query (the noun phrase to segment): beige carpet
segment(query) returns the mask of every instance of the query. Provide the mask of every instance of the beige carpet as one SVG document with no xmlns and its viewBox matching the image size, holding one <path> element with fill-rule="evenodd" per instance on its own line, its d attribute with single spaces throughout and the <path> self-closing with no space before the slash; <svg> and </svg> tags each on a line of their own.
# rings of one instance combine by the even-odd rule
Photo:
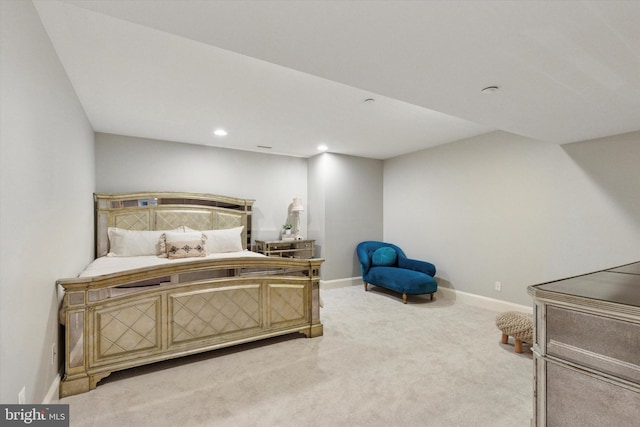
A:
<svg viewBox="0 0 640 427">
<path fill-rule="evenodd" d="M 529 426 L 532 415 L 532 358 L 528 345 L 523 354 L 514 354 L 512 344 L 500 345 L 500 332 L 496 329 L 494 312 L 440 298 L 411 297 L 405 306 L 397 296 L 375 286 L 366 292 L 360 286 L 322 291 L 324 306 L 320 314 L 324 325 L 324 337 L 309 339 L 295 335 L 213 352 L 112 374 L 89 393 L 62 399 L 60 403 L 69 403 L 71 426 L 333 426 Z"/>
</svg>

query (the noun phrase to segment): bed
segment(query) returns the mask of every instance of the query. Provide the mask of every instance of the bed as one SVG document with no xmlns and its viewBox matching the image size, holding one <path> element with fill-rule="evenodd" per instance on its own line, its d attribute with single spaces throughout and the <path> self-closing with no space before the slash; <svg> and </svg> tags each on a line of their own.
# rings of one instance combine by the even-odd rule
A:
<svg viewBox="0 0 640 427">
<path fill-rule="evenodd" d="M 321 259 L 301 259 L 264 256 L 251 251 L 252 213 L 253 200 L 204 194 L 167 192 L 158 193 L 141 192 L 114 194 L 95 194 L 95 259 L 78 277 L 58 280 L 57 284 L 63 295 L 59 321 L 64 327 L 65 354 L 64 371 L 59 390 L 60 397 L 83 393 L 95 388 L 100 380 L 119 370 L 286 334 L 301 333 L 310 338 L 322 335 L 319 287 Z"/>
</svg>

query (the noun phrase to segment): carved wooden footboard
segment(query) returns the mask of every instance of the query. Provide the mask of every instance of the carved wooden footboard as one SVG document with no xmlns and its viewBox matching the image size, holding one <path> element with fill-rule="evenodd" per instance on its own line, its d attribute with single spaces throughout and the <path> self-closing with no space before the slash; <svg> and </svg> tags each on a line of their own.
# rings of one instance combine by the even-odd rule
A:
<svg viewBox="0 0 640 427">
<path fill-rule="evenodd" d="M 65 326 L 65 373 L 60 388 L 61 397 L 85 392 L 96 387 L 98 381 L 115 371 L 159 361 L 299 331 L 309 337 L 322 336 L 323 330 L 319 315 L 319 271 L 322 259 L 303 260 L 265 257 L 256 258 L 197 261 L 169 267 L 154 267 L 93 278 L 61 280 L 57 282 L 66 290 L 60 319 Z M 167 278 L 168 282 L 153 286 L 118 288 L 123 283 L 147 282 L 155 278 Z"/>
<path fill-rule="evenodd" d="M 65 327 L 65 358 L 64 375 L 60 385 L 60 397 L 89 391 L 112 372 L 164 360 L 290 333 L 300 332 L 309 337 L 321 336 L 323 332 L 319 310 L 320 302 L 319 287 L 321 259 L 301 259 L 270 257 L 236 257 L 221 259 L 204 259 L 181 261 L 107 274 L 58 280 L 57 284 L 65 290 L 59 319 Z M 223 230 L 242 226 L 242 247 L 247 248 L 251 241 L 251 200 L 201 194 L 164 193 L 96 194 L 96 257 L 102 257 L 110 251 L 107 229 L 113 227 L 142 231 L 169 230 L 184 226 L 199 230 Z"/>
</svg>

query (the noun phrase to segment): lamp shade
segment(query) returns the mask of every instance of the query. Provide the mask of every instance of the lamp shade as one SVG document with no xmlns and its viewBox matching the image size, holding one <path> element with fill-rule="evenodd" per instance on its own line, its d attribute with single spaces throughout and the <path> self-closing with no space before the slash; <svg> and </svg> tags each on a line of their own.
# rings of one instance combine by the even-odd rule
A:
<svg viewBox="0 0 640 427">
<path fill-rule="evenodd" d="M 293 200 L 293 202 L 291 210 L 293 212 L 297 212 L 304 211 L 304 210 L 301 199 L 297 197 L 296 196 Z"/>
</svg>

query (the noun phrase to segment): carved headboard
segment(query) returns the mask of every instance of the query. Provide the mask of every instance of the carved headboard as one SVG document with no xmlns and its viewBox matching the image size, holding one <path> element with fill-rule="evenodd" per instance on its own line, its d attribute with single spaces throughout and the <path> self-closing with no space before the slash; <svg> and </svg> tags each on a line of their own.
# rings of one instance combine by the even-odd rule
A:
<svg viewBox="0 0 640 427">
<path fill-rule="evenodd" d="M 95 213 L 95 232 L 96 258 L 108 254 L 108 226 L 131 230 L 170 230 L 183 225 L 198 230 L 227 229 L 243 225 L 242 241 L 245 249 L 251 247 L 252 199 L 242 199 L 208 194 L 173 192 L 138 192 L 112 194 L 94 193 Z"/>
</svg>

